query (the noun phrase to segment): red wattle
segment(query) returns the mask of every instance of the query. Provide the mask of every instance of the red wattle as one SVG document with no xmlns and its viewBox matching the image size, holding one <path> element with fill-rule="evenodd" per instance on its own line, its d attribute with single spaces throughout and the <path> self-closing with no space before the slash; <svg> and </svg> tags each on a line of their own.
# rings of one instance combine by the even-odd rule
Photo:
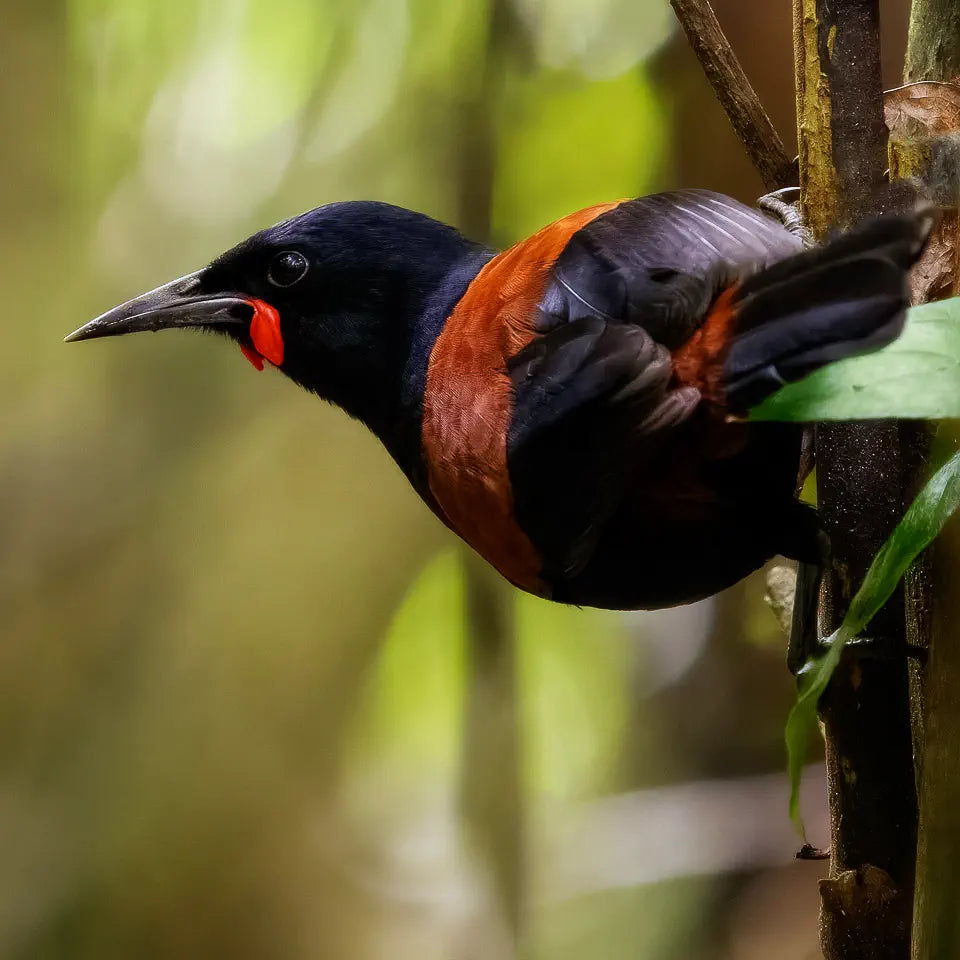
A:
<svg viewBox="0 0 960 960">
<path fill-rule="evenodd" d="M 240 348 L 242 353 L 251 364 L 259 371 L 263 371 L 263 358 L 252 348 L 242 344 L 241 343 Z"/>
<path fill-rule="evenodd" d="M 254 309 L 254 313 L 250 328 L 250 337 L 258 354 L 276 366 L 282 365 L 284 358 L 284 344 L 281 332 L 279 313 L 274 307 L 264 301 L 252 298 L 249 302 Z"/>
</svg>

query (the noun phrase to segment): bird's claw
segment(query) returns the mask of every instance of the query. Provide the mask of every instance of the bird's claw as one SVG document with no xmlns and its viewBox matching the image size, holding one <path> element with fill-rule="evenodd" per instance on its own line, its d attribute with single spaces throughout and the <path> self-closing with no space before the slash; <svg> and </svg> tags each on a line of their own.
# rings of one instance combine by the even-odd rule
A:
<svg viewBox="0 0 960 960">
<path fill-rule="evenodd" d="M 904 656 L 917 661 L 921 666 L 926 663 L 928 655 L 928 648 L 912 644 L 908 644 L 898 652 L 890 648 L 889 644 L 879 638 L 871 636 L 860 636 L 848 640 L 844 645 L 845 649 L 849 649 L 856 658 L 862 660 L 889 660 Z M 830 645 L 825 638 L 817 638 L 811 657 L 808 653 L 808 660 L 818 658 L 826 653 Z M 798 668 L 796 662 L 792 662 L 789 667 L 795 675 L 803 669 L 802 665 Z"/>
<path fill-rule="evenodd" d="M 777 190 L 760 197 L 757 201 L 758 208 L 779 220 L 786 230 L 799 238 L 805 247 L 811 247 L 815 245 L 815 241 L 809 229 L 805 226 L 799 204 L 800 188 L 791 186 Z M 796 197 L 793 201 L 785 200 L 787 196 Z"/>
</svg>

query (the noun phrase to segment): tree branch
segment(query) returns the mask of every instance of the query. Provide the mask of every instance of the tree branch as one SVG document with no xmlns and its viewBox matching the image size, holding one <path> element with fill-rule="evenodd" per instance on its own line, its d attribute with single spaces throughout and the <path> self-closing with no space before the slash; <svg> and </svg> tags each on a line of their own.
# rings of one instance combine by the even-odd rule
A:
<svg viewBox="0 0 960 960">
<path fill-rule="evenodd" d="M 960 727 L 960 700 L 957 695 L 957 677 L 960 670 L 960 645 L 957 641 L 957 619 L 960 614 L 960 595 L 956 588 L 956 566 L 960 559 L 960 526 L 954 519 L 936 543 L 933 566 L 935 601 L 929 660 L 926 668 L 923 759 L 920 782 L 921 811 L 918 846 L 913 953 L 914 960 L 935 960 L 957 956 L 960 949 L 960 917 L 957 910 L 958 886 L 957 863 L 960 822 L 960 753 L 957 749 L 957 738 Z"/>
<path fill-rule="evenodd" d="M 954 0 L 912 0 L 908 45 L 904 77 L 905 82 L 928 80 L 948 81 L 957 77 L 960 72 L 960 5 Z"/>
<path fill-rule="evenodd" d="M 870 653 L 847 651 L 820 703 L 826 743 L 832 842 L 831 876 L 821 883 L 821 943 L 826 960 L 905 960 L 909 955 L 917 819 L 909 704 L 902 591 L 892 599 L 870 625 Z M 878 0 L 795 0 L 799 137 L 804 205 L 810 225 L 820 237 L 835 225 L 848 226 L 877 211 L 883 196 L 886 145 L 880 68 Z M 871 560 L 901 516 L 911 457 L 901 445 L 896 423 L 872 422 L 818 425 L 816 452 L 819 509 L 832 544 L 832 566 L 826 573 L 820 619 L 826 634 L 839 626 L 849 600 Z"/>
<path fill-rule="evenodd" d="M 708 0 L 671 0 L 676 15 L 705 73 L 766 188 L 771 190 L 797 183 L 796 162 L 788 155 L 778 134 L 724 34 Z"/>
<path fill-rule="evenodd" d="M 955 572 L 960 561 L 960 526 L 953 520 L 919 566 L 908 585 L 914 588 L 908 598 L 915 601 L 910 611 L 921 643 L 929 641 L 929 661 L 914 679 L 914 717 L 920 805 L 912 952 L 913 960 L 929 960 L 957 956 L 960 949 L 960 923 L 957 916 L 958 876 L 956 867 L 960 829 L 960 756 L 956 748 L 960 726 L 960 699 L 956 694 L 960 660 L 957 627 L 960 605 Z M 904 74 L 905 81 L 950 81 L 960 76 L 960 7 L 955 0 L 913 0 Z M 960 286 L 957 176 L 955 167 L 944 171 L 952 187 L 950 209 L 945 211 L 928 251 L 950 267 L 934 286 L 924 285 L 921 296 L 936 298 L 955 294 Z M 891 143 L 891 166 L 906 155 L 905 174 L 924 175 L 934 161 L 936 140 L 914 123 L 900 142 Z M 935 118 L 939 135 L 949 118 L 945 111 Z M 924 585 L 926 589 L 917 600 L 911 595 Z"/>
</svg>

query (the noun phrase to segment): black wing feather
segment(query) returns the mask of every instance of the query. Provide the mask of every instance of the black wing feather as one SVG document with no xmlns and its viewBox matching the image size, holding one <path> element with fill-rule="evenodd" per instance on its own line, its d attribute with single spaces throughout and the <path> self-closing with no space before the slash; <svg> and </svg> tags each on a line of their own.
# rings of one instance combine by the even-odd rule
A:
<svg viewBox="0 0 960 960">
<path fill-rule="evenodd" d="M 801 250 L 801 242 L 768 216 L 721 195 L 699 189 L 663 193 L 626 201 L 576 232 L 553 266 L 552 277 L 540 304 L 538 328 L 544 332 L 586 315 L 643 326 L 659 342 L 673 349 L 687 340 L 699 325 L 717 292 L 732 281 Z"/>
<path fill-rule="evenodd" d="M 507 443 L 508 461 L 517 519 L 544 559 L 543 579 L 556 585 L 575 577 L 590 560 L 600 535 L 644 464 L 653 462 L 664 439 L 689 418 L 701 400 L 698 390 L 675 385 L 669 351 L 686 341 L 702 322 L 718 292 L 727 284 L 800 249 L 800 241 L 768 217 L 719 194 L 692 190 L 660 194 L 625 202 L 600 216 L 575 233 L 555 263 L 536 318 L 541 335 L 508 364 L 516 397 Z"/>
<path fill-rule="evenodd" d="M 543 579 L 553 583 L 573 577 L 588 563 L 601 530 L 621 499 L 639 464 L 653 455 L 660 436 L 689 417 L 700 401 L 700 393 L 694 388 L 671 389 L 672 368 L 669 352 L 642 329 L 588 316 L 577 319 L 535 341 L 512 359 L 508 367 L 515 393 L 513 415 L 507 439 L 508 461 L 517 519 L 544 559 Z"/>
</svg>

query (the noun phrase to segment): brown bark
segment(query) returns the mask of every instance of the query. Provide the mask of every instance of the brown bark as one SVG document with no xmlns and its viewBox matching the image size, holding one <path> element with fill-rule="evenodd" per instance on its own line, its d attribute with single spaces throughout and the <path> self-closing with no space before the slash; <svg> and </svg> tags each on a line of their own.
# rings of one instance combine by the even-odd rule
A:
<svg viewBox="0 0 960 960">
<path fill-rule="evenodd" d="M 957 623 L 960 616 L 960 594 L 957 590 L 955 569 L 960 562 L 960 524 L 953 520 L 937 543 L 933 567 L 935 601 L 929 659 L 925 671 L 923 762 L 920 779 L 920 809 L 913 945 L 913 960 L 938 960 L 960 956 L 960 875 L 958 839 L 960 835 L 960 751 L 957 746 L 960 729 L 960 645 L 957 641 Z"/>
<path fill-rule="evenodd" d="M 920 807 L 912 954 L 914 960 L 937 960 L 960 955 L 960 913 L 956 907 L 960 896 L 960 839 L 960 697 L 956 678 L 960 677 L 960 651 L 956 625 L 960 616 L 960 597 L 954 572 L 960 562 L 960 525 L 954 520 L 914 573 L 910 585 L 932 581 L 932 592 L 910 606 L 910 619 L 921 642 L 929 639 L 929 660 L 924 668 L 916 668 L 913 687 Z M 950 81 L 960 76 L 960 5 L 954 0 L 914 0 L 904 75 L 905 81 Z M 954 295 L 960 286 L 958 259 L 960 244 L 957 207 L 958 174 L 955 163 L 939 171 L 940 182 L 934 185 L 937 198 L 949 205 L 928 250 L 929 267 L 922 276 L 933 281 L 914 288 L 924 299 Z M 952 92 L 953 109 L 947 101 L 928 118 L 927 130 L 919 123 L 907 125 L 903 137 L 893 144 L 892 157 L 903 164 L 909 174 L 924 176 L 940 149 L 933 135 L 957 134 L 959 92 Z"/>
<path fill-rule="evenodd" d="M 896 595 L 870 625 L 870 653 L 847 651 L 820 704 L 826 741 L 832 842 L 831 876 L 821 883 L 821 944 L 827 959 L 904 960 L 909 954 L 916 833 L 916 810 L 902 594 Z M 810 225 L 819 237 L 835 226 L 848 226 L 880 209 L 885 196 L 886 134 L 883 117 L 878 0 L 795 0 L 798 113 L 803 201 Z M 903 449 L 896 423 L 823 424 L 817 431 L 818 498 L 822 518 L 832 542 L 832 563 L 826 574 L 820 616 L 823 632 L 830 633 L 840 624 L 851 595 L 861 581 L 871 560 L 898 521 L 913 453 Z"/>
<path fill-rule="evenodd" d="M 906 82 L 925 80 L 949 80 L 957 76 L 960 65 L 960 5 L 954 0 L 913 0 L 904 78 Z"/>
</svg>

